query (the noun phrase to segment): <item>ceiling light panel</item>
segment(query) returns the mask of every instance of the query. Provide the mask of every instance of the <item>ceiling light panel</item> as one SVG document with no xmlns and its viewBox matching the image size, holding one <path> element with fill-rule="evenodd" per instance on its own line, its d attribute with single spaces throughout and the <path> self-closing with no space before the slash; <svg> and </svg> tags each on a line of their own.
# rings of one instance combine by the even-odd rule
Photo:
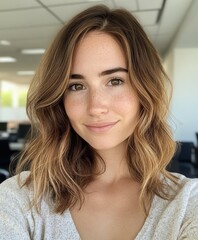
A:
<svg viewBox="0 0 198 240">
<path fill-rule="evenodd" d="M 12 57 L 6 56 L 2 57 L 0 57 L 0 63 L 7 63 L 12 62 L 16 62 L 16 59 Z"/>
<path fill-rule="evenodd" d="M 19 71 L 18 70 L 17 75 L 24 76 L 30 76 L 35 74 L 35 71 L 31 70 L 29 71 Z"/>
<path fill-rule="evenodd" d="M 27 54 L 31 55 L 38 54 L 43 54 L 45 51 L 45 49 L 41 48 L 39 49 L 22 49 L 21 52 L 23 54 Z"/>
<path fill-rule="evenodd" d="M 10 44 L 10 42 L 6 40 L 0 40 L 0 45 L 9 46 Z"/>
</svg>

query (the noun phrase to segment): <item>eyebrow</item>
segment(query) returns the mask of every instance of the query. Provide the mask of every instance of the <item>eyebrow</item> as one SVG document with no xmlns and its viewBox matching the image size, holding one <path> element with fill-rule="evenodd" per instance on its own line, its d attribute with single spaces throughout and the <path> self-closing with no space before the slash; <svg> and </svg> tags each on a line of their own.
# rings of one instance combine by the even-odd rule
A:
<svg viewBox="0 0 198 240">
<path fill-rule="evenodd" d="M 116 68 L 114 68 L 103 71 L 99 74 L 99 76 L 103 76 L 112 74 L 118 72 L 124 72 L 128 73 L 128 70 L 126 68 L 118 67 Z M 70 79 L 85 79 L 85 77 L 83 75 L 79 74 L 71 74 L 70 77 Z"/>
</svg>

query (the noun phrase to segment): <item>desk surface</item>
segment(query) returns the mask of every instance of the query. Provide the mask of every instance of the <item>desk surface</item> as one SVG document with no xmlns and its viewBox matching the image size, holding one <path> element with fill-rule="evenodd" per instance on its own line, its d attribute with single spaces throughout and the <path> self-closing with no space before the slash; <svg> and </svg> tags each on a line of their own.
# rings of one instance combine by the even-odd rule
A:
<svg viewBox="0 0 198 240">
<path fill-rule="evenodd" d="M 14 151 L 21 151 L 24 147 L 24 143 L 22 142 L 10 142 L 9 145 L 11 150 Z"/>
<path fill-rule="evenodd" d="M 0 131 L 0 138 L 3 139 L 8 138 L 9 137 L 9 133 L 5 131 Z"/>
<path fill-rule="evenodd" d="M 15 142 L 16 141 L 10 141 L 9 144 L 10 150 L 15 151 L 21 151 L 24 147 L 25 143 L 23 139 L 19 139 L 19 140 Z M 8 139 L 9 141 L 9 134 L 8 134 L 5 132 L 1 133 L 3 132 L 0 132 L 0 140 Z"/>
</svg>

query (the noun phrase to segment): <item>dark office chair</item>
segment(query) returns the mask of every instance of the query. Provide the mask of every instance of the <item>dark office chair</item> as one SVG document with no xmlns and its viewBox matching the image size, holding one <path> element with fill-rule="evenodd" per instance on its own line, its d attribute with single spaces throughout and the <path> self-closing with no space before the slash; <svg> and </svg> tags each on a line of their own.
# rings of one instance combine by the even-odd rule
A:
<svg viewBox="0 0 198 240">
<path fill-rule="evenodd" d="M 28 124 L 24 123 L 20 123 L 22 124 L 19 124 L 17 134 L 17 140 L 20 141 L 25 141 L 26 137 L 27 139 L 29 132 L 30 134 L 31 125 L 27 123 Z"/>
<path fill-rule="evenodd" d="M 7 138 L 5 139 L 0 139 L 0 168 L 2 168 L 8 170 L 9 170 L 10 160 L 11 162 L 12 151 L 10 150 L 9 143 L 9 139 Z"/>
<path fill-rule="evenodd" d="M 0 122 L 0 131 L 5 132 L 7 131 L 7 122 Z"/>
<path fill-rule="evenodd" d="M 8 171 L 4 169 L 1 169 L 0 167 L 0 183 L 1 183 L 10 177 L 10 175 Z"/>
<path fill-rule="evenodd" d="M 180 144 L 176 152 L 167 169 L 172 172 L 177 172 L 182 174 L 186 176 L 186 177 L 193 178 L 198 177 L 198 169 L 195 164 L 193 160 L 193 159 L 195 155 L 195 147 L 193 142 L 182 142 L 178 143 Z"/>
<path fill-rule="evenodd" d="M 196 132 L 195 135 L 196 135 L 197 143 L 197 148 L 198 146 L 198 132 Z"/>
</svg>

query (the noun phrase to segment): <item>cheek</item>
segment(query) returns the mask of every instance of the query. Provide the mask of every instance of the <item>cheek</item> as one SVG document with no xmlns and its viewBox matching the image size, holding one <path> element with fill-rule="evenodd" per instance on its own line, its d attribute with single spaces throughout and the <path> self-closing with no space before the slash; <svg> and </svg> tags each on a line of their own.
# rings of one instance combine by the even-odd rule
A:
<svg viewBox="0 0 198 240">
<path fill-rule="evenodd" d="M 64 105 L 66 113 L 68 117 L 71 121 L 76 119 L 80 118 L 83 104 L 82 103 L 82 99 L 81 101 L 77 99 L 73 100 L 75 99 L 71 98 L 67 97 L 66 99 L 65 97 Z"/>
<path fill-rule="evenodd" d="M 137 115 L 135 114 L 139 112 L 139 103 L 138 98 L 135 94 L 128 91 L 126 91 L 116 96 L 114 96 L 114 98 L 112 102 L 114 109 L 120 110 L 118 111 L 121 113 L 126 114 L 130 114 Z"/>
</svg>

